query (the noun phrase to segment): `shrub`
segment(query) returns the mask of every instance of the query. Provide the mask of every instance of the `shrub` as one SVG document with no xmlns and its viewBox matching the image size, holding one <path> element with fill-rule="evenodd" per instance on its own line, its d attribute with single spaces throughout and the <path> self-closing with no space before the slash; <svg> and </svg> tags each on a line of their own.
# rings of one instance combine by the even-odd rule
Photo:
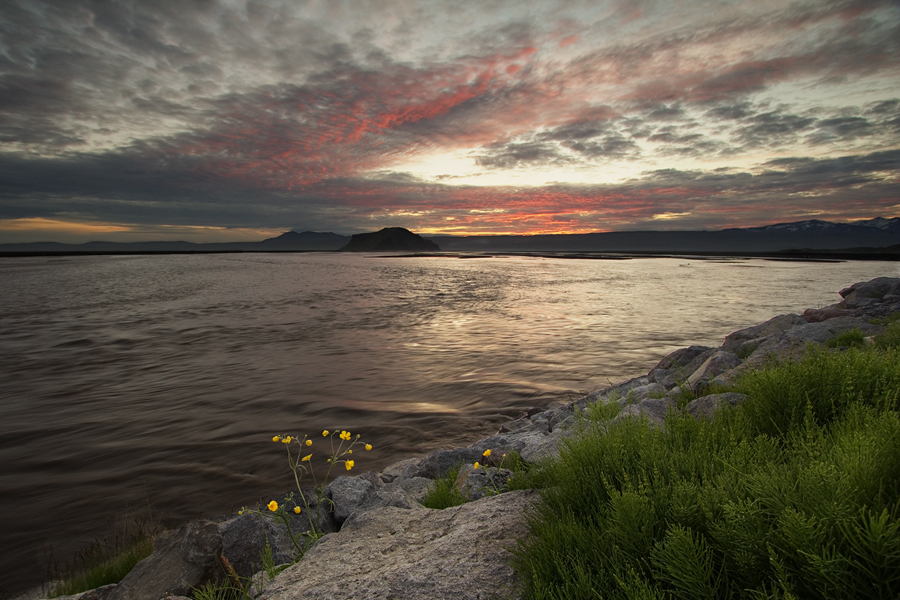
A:
<svg viewBox="0 0 900 600">
<path fill-rule="evenodd" d="M 547 488 L 528 523 L 531 535 L 514 551 L 514 564 L 523 582 L 525 598 L 821 598 L 891 598 L 900 595 L 900 425 L 897 396 L 900 389 L 900 357 L 897 352 L 873 349 L 841 352 L 811 351 L 802 362 L 772 365 L 739 381 L 736 388 L 749 396 L 741 407 L 722 409 L 713 420 L 695 420 L 673 410 L 663 428 L 650 428 L 641 419 L 628 419 L 612 427 L 590 429 L 565 443 L 557 460 L 546 466 Z"/>
<path fill-rule="evenodd" d="M 857 328 L 841 332 L 836 336 L 825 343 L 825 347 L 829 348 L 850 347 L 858 347 L 863 346 L 865 342 L 864 340 L 865 336 L 863 332 Z"/>
</svg>

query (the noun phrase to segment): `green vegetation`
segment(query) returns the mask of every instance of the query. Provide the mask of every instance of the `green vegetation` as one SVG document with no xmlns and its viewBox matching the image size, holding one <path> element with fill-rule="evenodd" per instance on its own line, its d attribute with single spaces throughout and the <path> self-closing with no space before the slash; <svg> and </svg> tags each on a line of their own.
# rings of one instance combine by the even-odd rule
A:
<svg viewBox="0 0 900 600">
<path fill-rule="evenodd" d="M 151 531 L 144 522 L 138 522 L 134 531 L 129 532 L 127 526 L 121 533 L 117 531 L 112 542 L 107 539 L 95 542 L 77 556 L 73 564 L 67 566 L 62 577 L 62 581 L 53 588 L 50 597 L 75 594 L 113 583 L 118 583 L 127 575 L 136 564 L 152 553 L 155 531 Z"/>
<path fill-rule="evenodd" d="M 884 332 L 875 338 L 876 344 L 881 348 L 896 348 L 900 347 L 900 320 L 894 319 L 886 324 L 887 326 Z M 900 316 L 900 312 L 895 314 Z"/>
<path fill-rule="evenodd" d="M 435 479 L 433 484 L 427 496 L 423 499 L 422 504 L 427 508 L 442 510 L 442 509 L 463 504 L 467 501 L 455 487 L 455 482 L 461 466 L 452 469 L 442 478 Z"/>
<path fill-rule="evenodd" d="M 825 346 L 829 348 L 852 347 L 858 347 L 864 345 L 865 334 L 857 328 L 841 332 L 832 339 L 826 342 Z"/>
<path fill-rule="evenodd" d="M 529 518 L 531 536 L 516 549 L 514 562 L 523 584 L 526 599 L 595 598 L 900 598 L 900 350 L 880 344 L 838 352 L 812 348 L 805 360 L 795 363 L 774 364 L 740 378 L 735 389 L 749 396 L 741 407 L 721 410 L 713 420 L 695 420 L 673 410 L 664 428 L 651 428 L 637 418 L 610 425 L 605 407 L 589 408 L 590 422 L 582 434 L 567 441 L 558 459 L 546 464 L 542 501 Z"/>
</svg>

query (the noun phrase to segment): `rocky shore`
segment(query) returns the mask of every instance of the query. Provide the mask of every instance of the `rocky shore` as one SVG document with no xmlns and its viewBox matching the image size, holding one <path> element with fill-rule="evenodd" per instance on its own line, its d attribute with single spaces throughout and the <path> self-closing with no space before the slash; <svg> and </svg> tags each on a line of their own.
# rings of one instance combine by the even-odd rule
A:
<svg viewBox="0 0 900 600">
<path fill-rule="evenodd" d="M 824 344 L 844 331 L 858 330 L 865 336 L 877 335 L 884 327 L 873 322 L 900 311 L 900 279 L 884 277 L 856 284 L 839 292 L 843 300 L 830 306 L 775 317 L 764 323 L 729 334 L 719 347 L 691 346 L 673 352 L 643 376 L 592 393 L 573 402 L 530 411 L 519 419 L 504 424 L 496 434 L 463 448 L 437 450 L 427 456 L 405 459 L 378 471 L 336 478 L 326 489 L 330 510 L 324 511 L 318 527 L 326 534 L 297 562 L 270 580 L 261 570 L 261 553 L 268 539 L 275 563 L 291 563 L 295 555 L 284 528 L 250 514 L 235 515 L 215 521 L 195 521 L 176 531 L 165 532 L 157 539 L 153 555 L 138 564 L 122 582 L 69 597 L 84 600 L 156 600 L 186 596 L 203 583 L 224 579 L 223 556 L 240 576 L 254 578 L 247 595 L 263 600 L 314 599 L 463 599 L 518 598 L 516 577 L 509 564 L 509 550 L 526 533 L 524 516 L 539 496 L 533 489 L 491 494 L 505 476 L 483 453 L 490 448 L 493 458 L 515 450 L 527 462 L 537 463 L 558 453 L 561 441 L 579 431 L 579 412 L 593 402 L 617 402 L 623 407 L 616 420 L 639 416 L 660 427 L 682 393 L 698 396 L 685 407 L 696 419 L 710 416 L 721 404 L 739 404 L 744 397 L 736 393 L 707 393 L 728 385 L 745 370 L 762 367 L 769 359 L 800 359 L 809 344 Z M 436 480 L 462 464 L 455 487 L 473 501 L 441 510 L 427 509 L 421 503 Z M 486 461 L 484 468 L 472 468 L 475 461 Z M 297 515 L 297 531 L 305 528 Z"/>
</svg>

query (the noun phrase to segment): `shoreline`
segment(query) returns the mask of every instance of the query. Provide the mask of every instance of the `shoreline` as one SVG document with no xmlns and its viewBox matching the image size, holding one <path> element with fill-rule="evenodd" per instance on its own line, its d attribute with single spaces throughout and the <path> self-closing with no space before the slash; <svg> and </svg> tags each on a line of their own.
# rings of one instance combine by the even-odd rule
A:
<svg viewBox="0 0 900 600">
<path fill-rule="evenodd" d="M 730 333 L 719 347 L 692 346 L 674 351 L 646 374 L 589 394 L 572 402 L 529 411 L 526 415 L 502 425 L 498 433 L 478 441 L 467 447 L 436 450 L 424 457 L 402 460 L 379 471 L 335 478 L 327 487 L 335 509 L 331 525 L 336 540 L 364 552 L 351 538 L 367 528 L 394 528 L 412 518 L 408 527 L 422 527 L 438 518 L 427 514 L 450 512 L 453 523 L 440 525 L 467 531 L 485 517 L 484 510 L 510 511 L 507 501 L 521 510 L 530 496 L 517 492 L 508 492 L 442 511 L 422 509 L 420 503 L 433 481 L 443 476 L 455 464 L 476 462 L 487 449 L 499 452 L 516 451 L 527 462 L 539 462 L 541 457 L 556 454 L 561 439 L 576 432 L 576 413 L 591 404 L 617 402 L 622 406 L 622 418 L 639 415 L 660 426 L 685 384 L 699 397 L 686 407 L 695 416 L 712 413 L 721 402 L 735 403 L 741 401 L 728 394 L 701 394 L 724 385 L 745 370 L 758 368 L 773 357 L 796 358 L 808 343 L 823 344 L 840 333 L 856 329 L 869 336 L 880 330 L 871 321 L 900 311 L 900 279 L 883 277 L 841 289 L 842 301 L 826 307 L 808 309 L 801 315 L 780 315 L 758 325 Z M 250 539 L 262 540 L 261 534 L 277 536 L 277 531 L 263 528 L 248 516 L 225 515 L 215 526 L 223 543 L 219 552 L 252 576 L 252 551 L 245 562 L 234 558 L 238 546 Z M 258 598 L 277 600 L 298 593 L 299 586 L 314 585 L 300 575 L 301 565 L 326 552 L 321 541 L 298 563 L 273 580 Z M 502 564 L 506 556 L 497 555 L 486 563 L 462 565 L 478 572 L 470 578 L 483 584 L 487 576 L 512 577 Z M 119 593 L 135 584 L 127 579 L 91 600 L 114 600 Z M 470 468 L 456 483 L 467 490 L 478 485 L 472 478 L 481 475 Z M 507 529 L 515 529 L 516 519 L 501 519 Z M 377 519 L 387 514 L 393 526 Z M 377 545 L 379 541 L 369 539 L 366 544 Z M 457 548 L 465 559 L 467 549 Z M 356 579 L 356 584 L 363 585 L 364 579 Z M 469 539 L 476 548 L 479 542 Z"/>
<path fill-rule="evenodd" d="M 556 251 L 499 251 L 441 252 L 399 252 L 387 255 L 383 252 L 369 252 L 359 253 L 373 257 L 412 258 L 458 258 L 462 259 L 508 257 L 523 257 L 594 260 L 627 260 L 635 258 L 671 258 L 704 260 L 722 258 L 777 260 L 807 262 L 880 261 L 900 261 L 900 252 L 874 248 L 864 248 L 857 251 L 850 249 L 822 250 L 789 250 L 773 252 L 729 252 L 707 251 L 681 252 L 677 250 L 663 251 Z M 235 254 L 333 254 L 339 252 L 332 250 L 271 250 L 121 250 L 107 251 L 97 250 L 75 251 L 0 251 L 0 258 L 70 257 L 89 256 L 145 256 Z"/>
</svg>

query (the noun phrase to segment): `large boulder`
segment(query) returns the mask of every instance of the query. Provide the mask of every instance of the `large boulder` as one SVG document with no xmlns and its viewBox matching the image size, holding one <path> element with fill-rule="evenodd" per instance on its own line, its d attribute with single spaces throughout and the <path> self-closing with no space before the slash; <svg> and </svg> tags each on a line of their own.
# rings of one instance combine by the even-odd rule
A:
<svg viewBox="0 0 900 600">
<path fill-rule="evenodd" d="M 773 318 L 761 324 L 743 329 L 732 333 L 727 336 L 721 346 L 721 350 L 738 354 L 744 354 L 747 342 L 753 343 L 761 339 L 790 329 L 796 326 L 808 323 L 802 316 L 794 314 L 785 314 Z"/>
<path fill-rule="evenodd" d="M 663 370 L 667 371 L 675 368 L 684 367 L 690 363 L 701 354 L 713 349 L 712 348 L 700 345 L 693 345 L 688 347 L 679 349 L 671 353 L 661 360 L 648 374 L 651 381 L 657 381 L 653 373 Z"/>
<path fill-rule="evenodd" d="M 226 557 L 231 565 L 241 577 L 249 577 L 262 568 L 262 557 L 267 544 L 271 550 L 274 564 L 283 564 L 292 562 L 296 555 L 297 551 L 284 524 L 256 514 L 243 513 L 218 524 L 223 541 L 222 555 Z M 297 524 L 295 534 L 308 528 Z"/>
<path fill-rule="evenodd" d="M 414 477 L 423 477 L 431 479 L 436 479 L 445 476 L 449 471 L 467 463 L 472 463 L 478 460 L 481 456 L 481 451 L 476 448 L 470 447 L 468 448 L 458 448 L 447 450 L 438 450 L 431 453 L 423 460 L 413 473 Z"/>
<path fill-rule="evenodd" d="M 900 302 L 900 278 L 880 277 L 869 281 L 857 283 L 839 292 L 843 299 L 836 307 L 844 309 L 864 308 L 875 304 Z"/>
<path fill-rule="evenodd" d="M 153 553 L 135 566 L 129 574 L 106 596 L 107 600 L 158 600 L 167 596 L 190 596 L 192 589 L 207 582 L 221 579 L 224 574 L 221 562 L 223 539 L 217 525 L 211 521 L 202 520 L 192 522 L 178 530 L 165 532 L 156 539 Z"/>
<path fill-rule="evenodd" d="M 333 517 L 336 525 L 340 526 L 366 499 L 375 489 L 374 485 L 367 480 L 361 477 L 339 476 L 329 484 L 326 490 L 326 495 L 333 501 Z"/>
<path fill-rule="evenodd" d="M 718 410 L 725 406 L 736 406 L 742 403 L 747 396 L 739 393 L 729 392 L 730 393 L 715 394 L 704 396 L 691 401 L 686 407 L 686 411 L 694 418 L 702 418 L 711 419 Z"/>
<path fill-rule="evenodd" d="M 659 399 L 648 399 L 644 400 L 639 403 L 625 406 L 613 420 L 614 424 L 630 418 L 646 418 L 649 424 L 653 426 L 663 426 L 666 417 L 669 411 L 675 408 L 675 403 L 673 399 L 668 397 Z"/>
<path fill-rule="evenodd" d="M 820 322 L 839 317 L 851 316 L 856 315 L 858 311 L 853 309 L 848 309 L 838 308 L 836 304 L 827 307 L 816 309 L 812 308 L 805 310 L 802 316 L 808 323 Z"/>
<path fill-rule="evenodd" d="M 691 346 L 696 350 L 681 356 L 679 360 L 673 362 L 669 368 L 655 368 L 648 376 L 649 382 L 658 384 L 668 390 L 685 385 L 688 378 L 694 372 L 711 356 L 718 350 L 701 346 Z"/>
<path fill-rule="evenodd" d="M 421 508 L 409 510 L 388 507 L 355 515 L 348 519 L 341 532 L 325 536 L 296 564 L 278 575 L 263 592 L 261 600 L 327 599 L 332 600 L 485 600 L 492 597 L 517 598 L 517 580 L 509 561 L 509 551 L 527 532 L 524 515 L 538 498 L 536 491 L 527 490 L 507 493 L 439 511 Z"/>
<path fill-rule="evenodd" d="M 730 352 L 724 351 L 717 351 L 711 356 L 688 378 L 687 383 L 694 391 L 699 392 L 707 388 L 716 382 L 716 378 L 741 364 L 742 360 L 736 355 Z"/>
<path fill-rule="evenodd" d="M 365 496 L 364 500 L 353 510 L 349 517 L 380 508 L 389 507 L 404 509 L 420 508 L 422 502 L 429 492 L 433 480 L 419 477 L 411 477 L 399 479 L 375 489 Z"/>
<path fill-rule="evenodd" d="M 389 483 L 393 482 L 399 478 L 404 478 L 413 477 L 418 469 L 422 462 L 422 458 L 417 457 L 400 460 L 384 468 L 380 475 L 380 477 L 383 483 Z"/>
</svg>

